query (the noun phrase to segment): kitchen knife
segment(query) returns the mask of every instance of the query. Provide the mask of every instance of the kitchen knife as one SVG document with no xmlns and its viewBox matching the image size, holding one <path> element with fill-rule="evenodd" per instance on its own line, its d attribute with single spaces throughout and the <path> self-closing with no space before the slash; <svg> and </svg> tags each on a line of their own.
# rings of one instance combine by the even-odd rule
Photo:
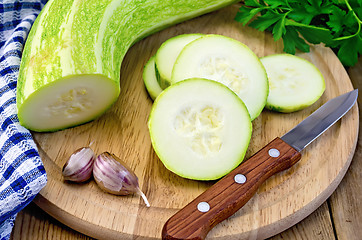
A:
<svg viewBox="0 0 362 240">
<path fill-rule="evenodd" d="M 231 172 L 220 180 L 175 214 L 167 221 L 163 227 L 162 234 L 162 239 L 204 239 L 209 231 L 217 224 L 229 217 L 246 204 L 248 200 L 252 197 L 263 182 L 271 176 L 290 167 L 300 160 L 301 156 L 300 152 L 313 141 L 349 111 L 356 102 L 358 94 L 357 89 L 330 100 L 314 112 L 295 127 L 280 138 L 276 138 Z"/>
</svg>

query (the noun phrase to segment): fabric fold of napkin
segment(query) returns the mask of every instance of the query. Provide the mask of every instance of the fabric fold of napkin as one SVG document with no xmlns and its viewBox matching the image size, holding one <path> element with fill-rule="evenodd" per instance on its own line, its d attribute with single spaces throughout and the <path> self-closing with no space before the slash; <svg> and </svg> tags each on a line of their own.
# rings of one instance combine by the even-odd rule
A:
<svg viewBox="0 0 362 240">
<path fill-rule="evenodd" d="M 22 52 L 27 36 L 37 16 L 46 3 L 46 0 L 1 0 L 0 13 L 0 239 L 9 239 L 14 225 L 14 221 L 17 213 L 30 203 L 39 192 L 46 185 L 47 179 L 45 170 L 30 132 L 19 124 L 16 105 L 16 88 Z"/>
</svg>

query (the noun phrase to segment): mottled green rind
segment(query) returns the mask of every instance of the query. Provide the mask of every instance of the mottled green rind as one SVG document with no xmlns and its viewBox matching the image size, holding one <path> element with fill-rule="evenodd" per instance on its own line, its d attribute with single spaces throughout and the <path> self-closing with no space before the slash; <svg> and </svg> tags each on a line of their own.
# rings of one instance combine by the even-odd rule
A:
<svg viewBox="0 0 362 240">
<path fill-rule="evenodd" d="M 26 125 L 21 118 L 21 106 L 31 95 L 36 93 L 49 83 L 63 79 L 64 77 L 75 76 L 79 74 L 100 74 L 115 82 L 119 87 L 121 63 L 128 49 L 137 41 L 153 33 L 172 25 L 237 2 L 233 0 L 203 0 L 199 1 L 189 0 L 165 0 L 161 1 L 151 0 L 95 0 L 83 1 L 61 0 L 50 0 L 38 16 L 31 30 L 24 48 L 17 86 L 17 104 L 20 123 Z M 64 55 L 67 50 L 70 55 Z"/>
<path fill-rule="evenodd" d="M 144 84 L 149 95 L 152 99 L 153 100 L 155 100 L 157 97 L 163 90 L 157 81 L 156 76 L 155 57 L 156 56 L 152 56 L 144 66 L 143 75 Z"/>
</svg>

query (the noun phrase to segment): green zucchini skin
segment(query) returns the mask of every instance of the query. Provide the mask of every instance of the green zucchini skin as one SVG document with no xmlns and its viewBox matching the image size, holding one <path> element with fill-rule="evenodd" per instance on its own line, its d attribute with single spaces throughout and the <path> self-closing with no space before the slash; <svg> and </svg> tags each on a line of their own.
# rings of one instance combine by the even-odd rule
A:
<svg viewBox="0 0 362 240">
<path fill-rule="evenodd" d="M 234 0 L 203 0 L 199 1 L 189 0 L 148 0 L 144 1 L 136 0 L 96 0 L 82 1 L 60 0 L 50 0 L 45 6 L 34 23 L 24 47 L 23 55 L 20 67 L 17 89 L 17 104 L 19 120 L 22 125 L 34 131 L 55 131 L 81 124 L 90 121 L 100 115 L 117 100 L 116 96 L 100 111 L 76 122 L 44 129 L 38 127 L 34 128 L 22 113 L 31 103 L 24 105 L 30 97 L 37 94 L 49 84 L 82 75 L 99 75 L 115 86 L 115 95 L 119 95 L 120 68 L 124 57 L 130 47 L 139 40 L 153 33 L 175 24 L 238 2 Z M 41 112 L 42 108 L 37 110 Z"/>
<path fill-rule="evenodd" d="M 157 97 L 163 90 L 160 86 L 157 80 L 156 76 L 155 57 L 156 56 L 152 56 L 145 65 L 144 67 L 143 76 L 144 84 L 149 95 L 152 99 L 153 100 L 155 100 Z"/>
</svg>

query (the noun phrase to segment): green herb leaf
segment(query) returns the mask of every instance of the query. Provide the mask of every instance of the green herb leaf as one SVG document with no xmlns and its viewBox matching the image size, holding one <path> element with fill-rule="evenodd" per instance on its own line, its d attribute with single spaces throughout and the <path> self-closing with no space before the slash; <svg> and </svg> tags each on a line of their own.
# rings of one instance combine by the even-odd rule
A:
<svg viewBox="0 0 362 240">
<path fill-rule="evenodd" d="M 353 66 L 358 60 L 358 53 L 362 54 L 362 41 L 361 36 L 358 36 L 358 35 L 351 38 L 347 39 L 342 42 L 337 54 L 337 55 L 344 66 Z"/>
<path fill-rule="evenodd" d="M 257 29 L 261 31 L 264 31 L 274 24 L 278 21 L 280 21 L 283 17 L 283 16 L 270 11 L 264 14 L 265 15 L 260 16 L 252 22 L 251 21 L 250 26 Z"/>
<path fill-rule="evenodd" d="M 241 7 L 244 9 L 240 9 L 236 16 L 235 15 L 235 20 L 245 25 L 258 13 L 263 9 L 258 8 L 250 9 L 249 9 L 245 7 Z"/>
<path fill-rule="evenodd" d="M 309 13 L 304 10 L 298 9 L 293 9 L 288 15 L 289 18 L 298 22 L 305 24 L 310 24 L 314 16 L 314 15 Z"/>
<path fill-rule="evenodd" d="M 286 7 L 287 5 L 287 1 L 279 0 L 265 0 L 265 3 L 271 8 L 282 7 Z"/>
<path fill-rule="evenodd" d="M 261 1 L 254 0 L 245 0 L 245 6 L 254 7 L 262 7 L 263 5 L 263 4 L 259 2 Z M 265 4 L 264 5 L 265 7 Z"/>
<path fill-rule="evenodd" d="M 286 34 L 285 22 L 285 18 L 284 17 L 282 18 L 276 22 L 274 26 L 272 31 L 275 42 L 276 41 L 282 37 L 282 36 Z"/>
<path fill-rule="evenodd" d="M 260 0 L 246 0 L 244 6 L 241 7 L 235 19 L 245 25 L 246 24 L 261 31 L 271 31 L 275 40 L 282 38 L 285 52 L 294 54 L 297 49 L 305 52 L 309 51 L 309 44 L 315 44 L 324 43 L 327 47 L 331 47 L 335 49 L 339 58 L 344 65 L 349 66 L 355 64 L 358 60 L 358 55 L 362 53 L 362 23 L 361 19 L 362 13 L 362 0 Z"/>
<path fill-rule="evenodd" d="M 283 36 L 283 41 L 284 47 L 283 51 L 287 52 L 285 53 L 295 54 L 297 48 L 304 52 L 309 52 L 310 48 L 308 44 L 303 39 L 299 37 L 298 33 L 295 27 L 289 26 L 285 28 L 287 29 L 286 33 Z"/>
<path fill-rule="evenodd" d="M 362 19 L 362 7 L 357 7 L 359 8 L 354 9 L 354 11 L 359 19 Z"/>
<path fill-rule="evenodd" d="M 326 22 L 326 23 L 335 34 L 336 36 L 340 36 L 338 35 L 343 32 L 344 19 L 346 15 L 346 12 L 336 6 L 334 6 L 334 14 L 329 16 L 329 21 Z"/>
<path fill-rule="evenodd" d="M 321 28 L 309 26 L 307 27 L 299 27 L 297 28 L 300 34 L 310 43 L 315 44 L 324 43 L 328 45 L 332 43 L 333 39 L 333 37 L 328 29 Z"/>
</svg>

